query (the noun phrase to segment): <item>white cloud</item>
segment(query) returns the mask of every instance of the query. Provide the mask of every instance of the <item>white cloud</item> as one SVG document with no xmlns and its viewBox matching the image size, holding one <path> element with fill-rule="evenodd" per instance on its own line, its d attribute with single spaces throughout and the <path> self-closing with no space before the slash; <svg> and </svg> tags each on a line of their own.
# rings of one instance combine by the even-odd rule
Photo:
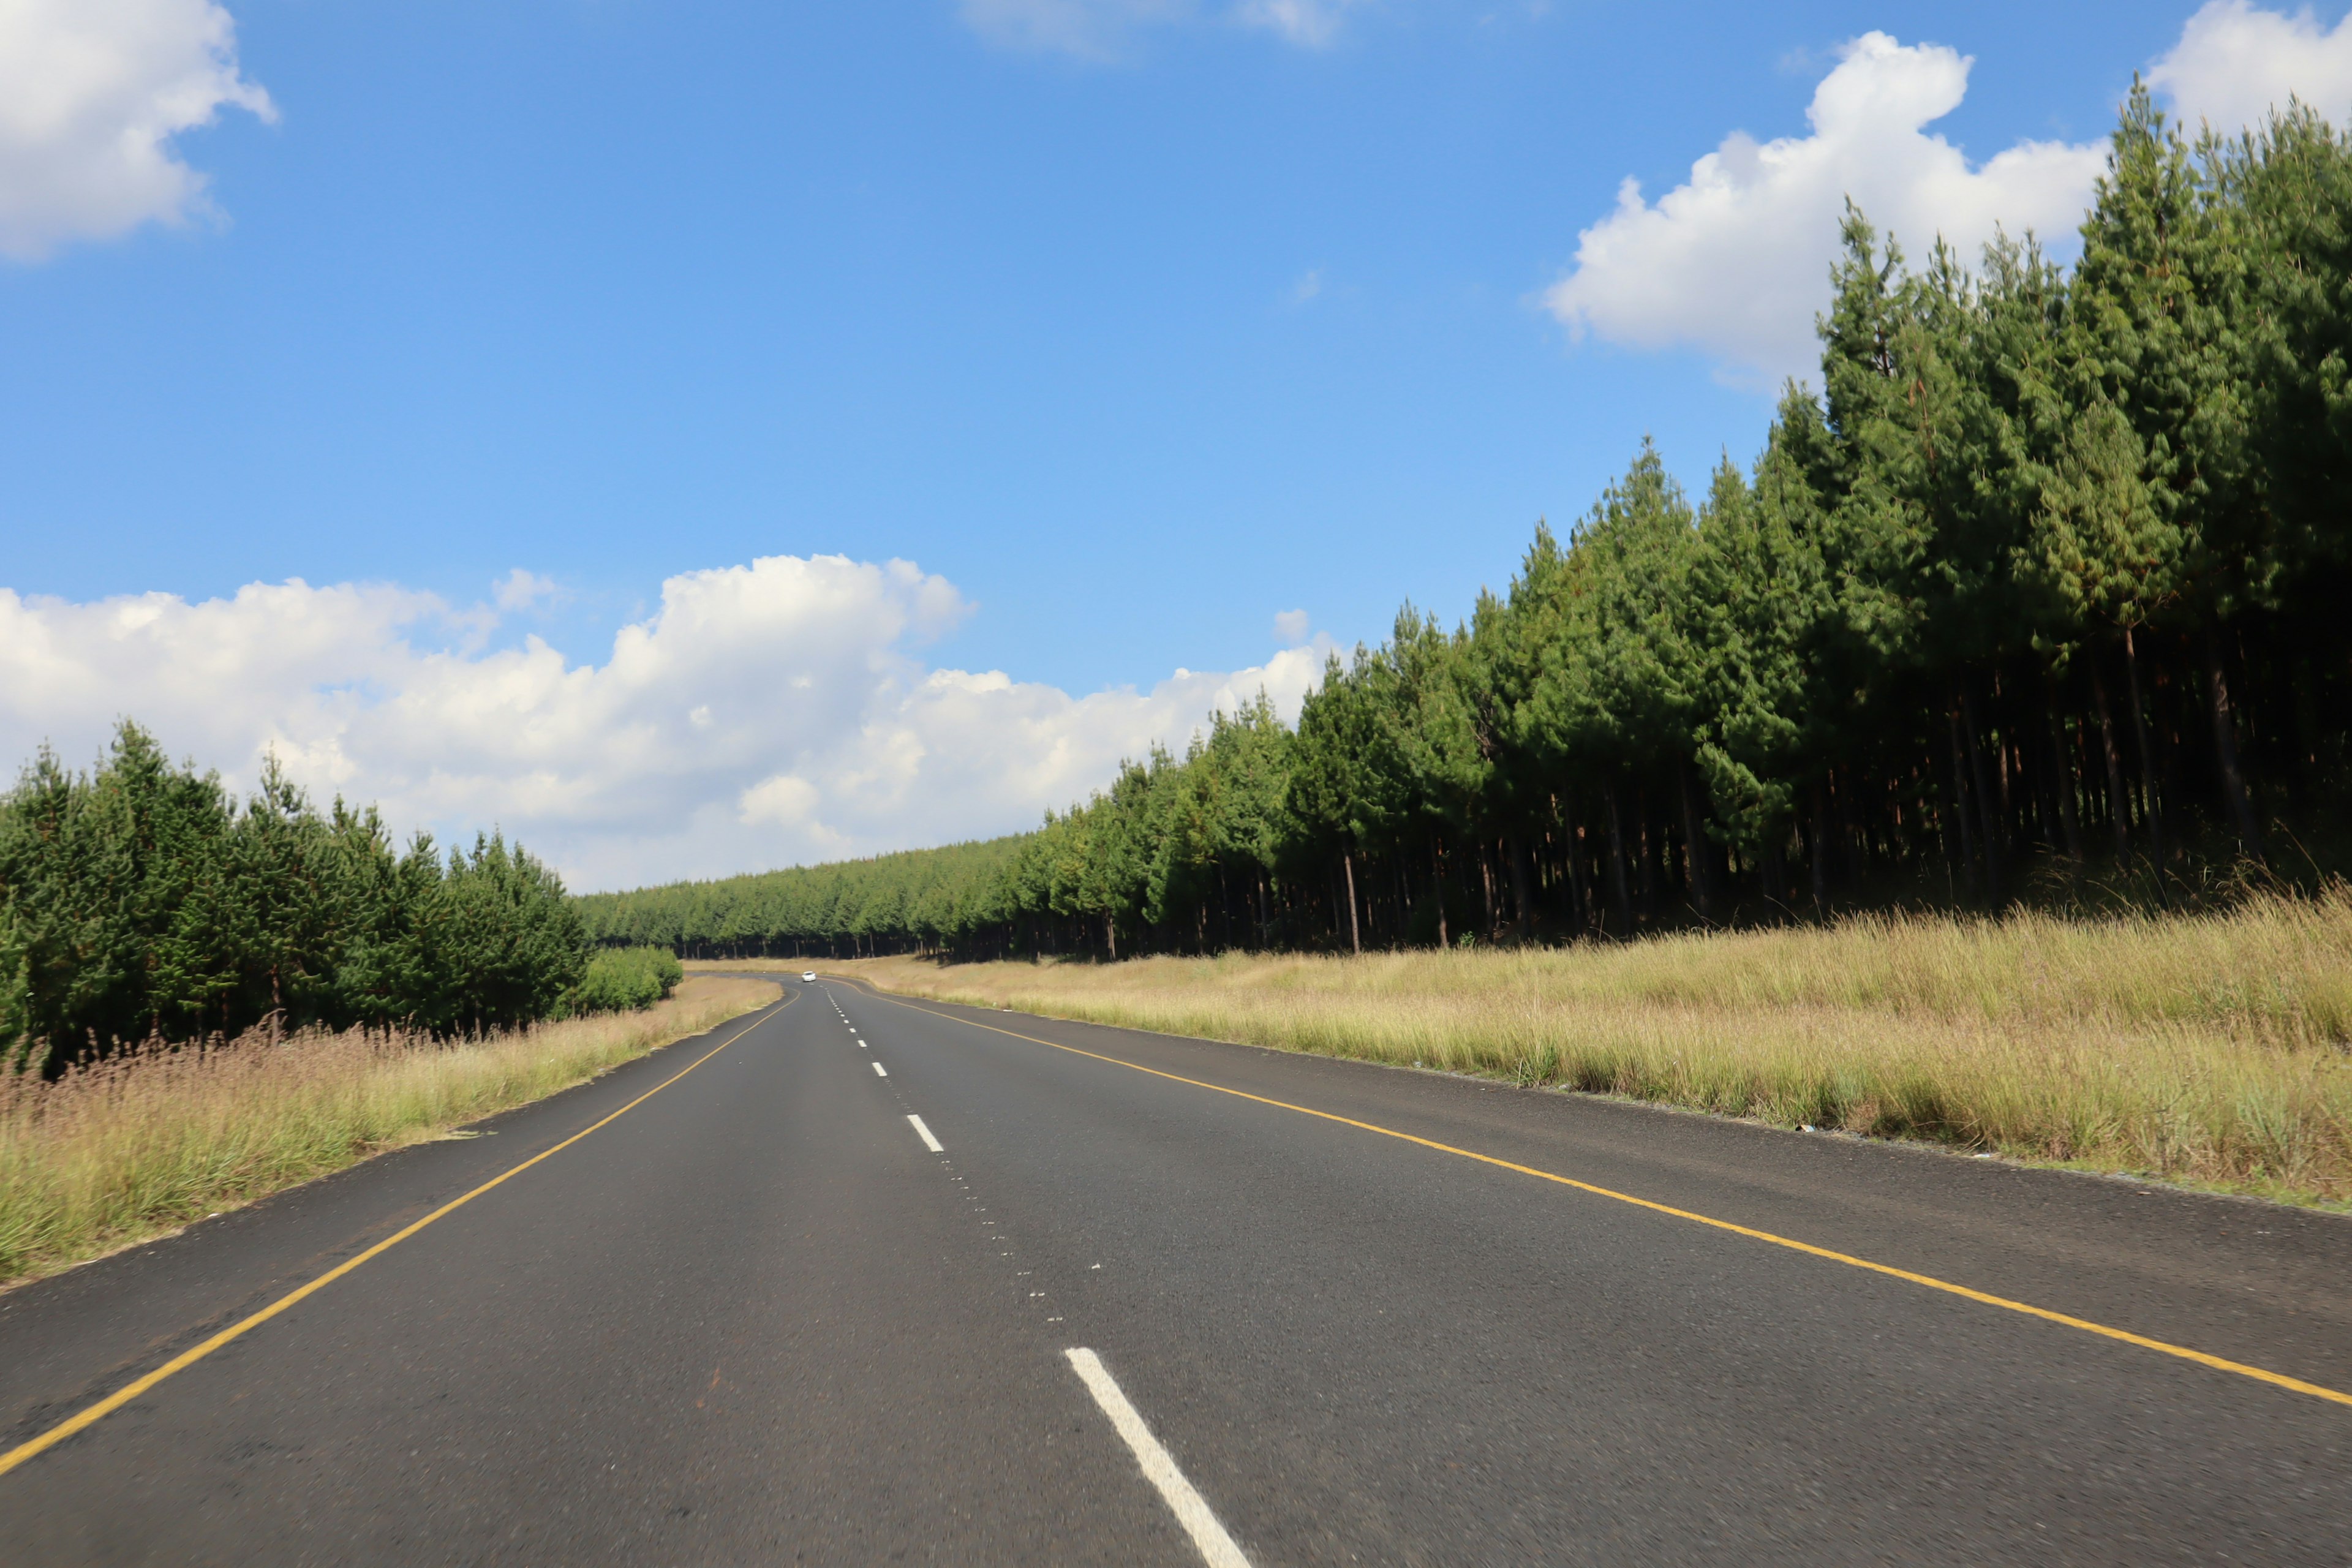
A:
<svg viewBox="0 0 2352 1568">
<path fill-rule="evenodd" d="M 209 212 L 205 177 L 177 158 L 171 140 L 181 132 L 213 122 L 221 108 L 238 108 L 272 121 L 276 111 L 264 90 L 243 79 L 236 64 L 233 20 L 214 0 L 0 0 L 0 254 L 22 261 L 39 260 L 66 241 L 112 237 L 150 220 L 175 224 Z"/>
<path fill-rule="evenodd" d="M 493 585 L 493 599 L 499 610 L 510 613 L 529 609 L 544 601 L 559 597 L 559 585 L 551 579 L 517 566 Z"/>
<path fill-rule="evenodd" d="M 1940 45 L 1905 46 L 1874 31 L 1853 41 L 1817 89 L 1807 112 L 1812 133 L 1760 143 L 1738 132 L 1693 165 L 1689 180 L 1649 205 L 1633 179 L 1623 182 L 1615 211 L 1580 234 L 1574 268 L 1545 294 L 1545 303 L 1575 333 L 1644 349 L 1692 346 L 1718 360 L 1728 380 L 1767 385 L 1811 372 L 1818 361 L 1812 318 L 1825 304 L 1843 203 L 1850 195 L 1882 232 L 1892 232 L 1916 258 L 1940 234 L 1970 259 L 1999 226 L 2063 240 L 2078 226 L 2104 159 L 2104 145 L 2022 141 L 1979 166 L 1927 126 L 1959 106 L 1973 60 Z"/>
<path fill-rule="evenodd" d="M 961 9 L 967 25 L 991 41 L 1006 47 L 1065 53 L 1089 59 L 1115 59 L 1128 53 L 1138 33 L 1150 26 L 1209 20 L 1272 32 L 1302 47 L 1322 47 L 1335 41 L 1345 15 L 1367 0 L 961 0 Z"/>
<path fill-rule="evenodd" d="M 1113 58 L 1123 52 L 1135 31 L 1145 25 L 1184 19 L 1195 12 L 1190 0 L 961 0 L 961 13 L 967 25 L 989 41 L 1006 47 L 1064 53 L 1092 59 Z"/>
<path fill-rule="evenodd" d="M 1293 609 L 1277 613 L 1273 619 L 1274 631 L 1277 640 L 1286 647 L 1298 647 L 1307 642 L 1311 621 L 1308 612 L 1304 609 Z"/>
<path fill-rule="evenodd" d="M 2282 109 L 2295 96 L 2341 126 L 2352 110 L 2352 16 L 2324 29 L 2308 7 L 2291 15 L 2260 9 L 2242 0 L 2212 0 L 2189 19 L 2175 47 L 2151 66 L 2146 76 L 2193 130 L 2201 121 L 2226 133 L 2259 124 L 2273 109 Z"/>
<path fill-rule="evenodd" d="M 1179 748 L 1213 710 L 1239 708 L 1264 687 L 1288 715 L 1318 678 L 1328 637 L 1228 675 L 1181 669 L 1147 691 L 1123 686 L 1080 696 L 1003 674 L 926 667 L 909 649 L 953 626 L 971 607 L 950 583 L 902 561 L 879 564 L 822 557 L 777 557 L 669 578 L 656 615 L 619 631 L 603 665 L 574 663 L 537 637 L 490 648 L 481 634 L 497 615 L 388 585 L 251 584 L 229 598 L 195 602 L 159 593 L 80 604 L 0 592 L 0 753 L 23 759 L 46 739 L 76 764 L 96 755 L 118 715 L 139 718 L 173 753 L 219 767 L 234 786 L 248 787 L 269 748 L 316 794 L 381 803 L 392 823 L 457 837 L 499 825 L 552 859 L 583 889 L 702 876 L 1017 830 L 1108 782 L 1118 761 L 1161 742 Z"/>
<path fill-rule="evenodd" d="M 1360 4 L 1362 0 L 1245 0 L 1236 9 L 1236 17 L 1245 25 L 1273 30 L 1293 43 L 1312 47 L 1325 47 L 1335 40 L 1345 15 Z"/>
</svg>

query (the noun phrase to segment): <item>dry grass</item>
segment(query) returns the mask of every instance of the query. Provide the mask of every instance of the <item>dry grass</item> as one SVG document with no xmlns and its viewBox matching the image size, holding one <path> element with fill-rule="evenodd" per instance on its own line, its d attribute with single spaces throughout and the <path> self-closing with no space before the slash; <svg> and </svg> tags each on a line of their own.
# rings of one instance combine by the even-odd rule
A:
<svg viewBox="0 0 2352 1568">
<path fill-rule="evenodd" d="M 2352 898 L 2340 889 L 2314 900 L 2262 900 L 2224 913 L 2077 922 L 2029 913 L 2000 920 L 1863 919 L 1832 928 L 1674 936 L 1624 946 L 1330 957 L 1252 956 L 1083 963 L 940 965 L 908 958 L 823 965 L 909 994 L 1276 1047 L 1467 1071 L 1800 1125 L 1900 1137 L 2328 1205 L 2352 1199 Z"/>
<path fill-rule="evenodd" d="M 691 978 L 672 999 L 642 1012 L 593 1016 L 456 1044 L 362 1032 L 299 1035 L 275 1045 L 255 1035 L 214 1048 L 160 1051 L 117 1058 L 51 1083 L 0 1073 L 0 1279 L 12 1282 L 49 1272 L 352 1164 L 373 1153 L 445 1134 L 449 1129 L 543 1097 L 773 1000 L 777 987 L 764 981 Z"/>
</svg>

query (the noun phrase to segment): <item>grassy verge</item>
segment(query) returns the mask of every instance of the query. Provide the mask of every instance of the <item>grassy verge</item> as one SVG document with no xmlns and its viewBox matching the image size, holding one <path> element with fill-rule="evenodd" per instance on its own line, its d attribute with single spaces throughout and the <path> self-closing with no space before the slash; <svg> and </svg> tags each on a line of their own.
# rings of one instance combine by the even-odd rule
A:
<svg viewBox="0 0 2352 1568">
<path fill-rule="evenodd" d="M 19 1283 L 349 1165 L 377 1152 L 444 1134 L 449 1128 L 537 1100 L 773 1000 L 777 987 L 762 980 L 688 979 L 673 998 L 641 1012 L 597 1015 L 452 1045 L 395 1035 L 305 1034 L 275 1045 L 253 1035 L 216 1048 L 120 1058 L 46 1085 L 35 1078 L 0 1075 L 0 1282 Z"/>
<path fill-rule="evenodd" d="M 2264 900 L 2212 915 L 2077 921 L 2029 913 L 1997 921 L 1871 918 L 1833 927 L 1670 937 L 1619 947 L 1381 954 L 1353 958 L 1264 955 L 1085 963 L 940 965 L 911 958 L 824 964 L 902 993 L 1289 1049 L 1461 1070 L 1798 1125 L 1903 1138 L 2333 1206 L 2352 1205 L 2352 902 L 2341 890 L 2315 900 Z"/>
</svg>

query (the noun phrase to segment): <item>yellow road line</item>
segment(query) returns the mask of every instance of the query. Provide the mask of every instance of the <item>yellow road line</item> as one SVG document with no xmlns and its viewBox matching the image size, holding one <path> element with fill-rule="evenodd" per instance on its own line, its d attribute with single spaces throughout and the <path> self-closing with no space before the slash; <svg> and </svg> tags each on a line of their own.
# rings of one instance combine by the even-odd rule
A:
<svg viewBox="0 0 2352 1568">
<path fill-rule="evenodd" d="M 2352 1394 L 1948 1281 L 1685 1209 L 1365 1121 L 1150 1068 L 943 1012 L 875 991 L 877 997 L 954 1021 L 1174 1081 L 1361 1130 L 1539 1179 L 1677 1218 L 2136 1346 L 2340 1405 L 2352 1405 Z"/>
<path fill-rule="evenodd" d="M 583 1130 L 445 1205 L 245 1319 L 222 1331 L 55 1426 L 0 1456 L 1 1476 L 95 1423 L 226 1345 L 512 1177 L 583 1140 L 688 1074 L 769 1019 L 761 1018 L 749 1024 L 676 1074 Z M 789 1005 L 797 994 L 786 991 L 783 1005 Z"/>
</svg>

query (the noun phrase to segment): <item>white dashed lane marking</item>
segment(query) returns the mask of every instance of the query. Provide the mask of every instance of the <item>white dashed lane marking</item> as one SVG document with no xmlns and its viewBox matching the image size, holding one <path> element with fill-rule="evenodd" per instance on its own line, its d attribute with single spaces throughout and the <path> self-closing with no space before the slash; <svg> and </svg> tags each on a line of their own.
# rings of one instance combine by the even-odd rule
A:
<svg viewBox="0 0 2352 1568">
<path fill-rule="evenodd" d="M 1069 1362 L 1139 1462 L 1146 1477 L 1164 1499 L 1210 1568 L 1250 1568 L 1249 1561 L 1117 1384 L 1094 1350 L 1074 1346 L 1066 1352 Z"/>
</svg>

